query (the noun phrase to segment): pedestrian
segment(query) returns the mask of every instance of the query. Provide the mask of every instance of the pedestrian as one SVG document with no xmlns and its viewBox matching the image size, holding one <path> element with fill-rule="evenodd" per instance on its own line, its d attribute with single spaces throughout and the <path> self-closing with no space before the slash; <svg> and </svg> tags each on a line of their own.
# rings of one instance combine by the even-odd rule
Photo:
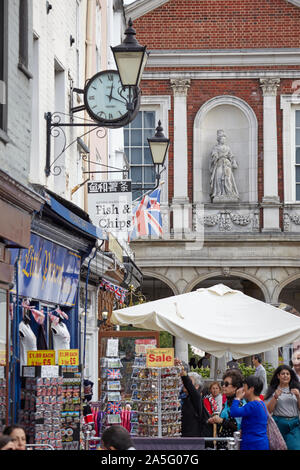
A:
<svg viewBox="0 0 300 470">
<path fill-rule="evenodd" d="M 300 450 L 300 422 L 299 418 L 300 406 L 300 383 L 294 370 L 289 365 L 280 365 L 274 372 L 268 389 L 265 397 L 265 401 L 268 409 L 277 425 L 286 443 L 288 450 Z"/>
<path fill-rule="evenodd" d="M 194 357 L 192 357 L 189 362 L 190 371 L 193 367 L 194 369 L 197 368 L 196 358 Z"/>
<path fill-rule="evenodd" d="M 240 447 L 241 450 L 269 450 L 269 442 L 267 434 L 268 412 L 266 405 L 260 398 L 263 386 L 263 381 L 258 377 L 254 375 L 247 377 L 244 381 L 243 388 L 238 389 L 230 409 L 231 417 L 242 417 L 241 430 L 241 435 L 242 439 Z M 248 401 L 244 406 L 240 407 L 238 402 L 244 398 Z"/>
<path fill-rule="evenodd" d="M 227 365 L 228 369 L 238 369 L 239 371 L 239 365 L 238 361 L 234 358 L 231 358 L 233 359 L 228 362 L 227 361 Z"/>
<path fill-rule="evenodd" d="M 213 429 L 207 422 L 209 415 L 203 404 L 203 400 L 201 392 L 203 385 L 203 379 L 198 373 L 194 372 L 187 373 L 182 364 L 178 359 L 175 359 L 175 365 L 181 366 L 181 371 L 180 373 L 183 385 L 183 391 L 185 395 L 182 399 L 182 406 L 181 410 L 182 414 L 181 431 L 182 437 L 211 437 Z"/>
<path fill-rule="evenodd" d="M 110 427 L 106 428 L 102 435 L 103 448 L 99 450 L 135 450 L 134 444 L 131 438 L 130 434 L 127 429 L 120 425 L 111 425 Z"/>
<path fill-rule="evenodd" d="M 25 430 L 23 426 L 18 424 L 12 424 L 14 425 L 6 426 L 3 431 L 3 435 L 9 436 L 12 440 L 13 441 L 15 446 L 15 450 L 26 450 L 26 435 Z"/>
<path fill-rule="evenodd" d="M 210 355 L 209 353 L 205 353 L 204 357 L 201 358 L 198 362 L 198 368 L 202 368 L 201 367 L 205 368 L 209 368 L 210 366 Z"/>
<path fill-rule="evenodd" d="M 293 369 L 295 372 L 299 381 L 300 381 L 300 349 L 298 349 L 293 352 L 292 359 Z"/>
<path fill-rule="evenodd" d="M 234 432 L 238 431 L 241 426 L 241 418 L 236 417 L 232 417 L 230 411 L 232 403 L 236 396 L 236 391 L 243 386 L 243 379 L 242 375 L 240 371 L 236 369 L 228 369 L 223 376 L 223 383 L 222 381 L 223 392 L 226 396 L 226 400 L 221 411 L 220 416 L 216 415 L 209 418 L 208 422 L 212 424 L 217 424 L 217 433 L 218 437 L 233 437 Z M 220 441 L 216 444 L 218 449 L 226 449 L 227 445 L 225 441 Z M 246 402 L 245 399 L 241 399 L 239 405 L 243 407 Z"/>
<path fill-rule="evenodd" d="M 266 371 L 262 364 L 262 357 L 258 354 L 257 354 L 252 357 L 252 362 L 254 366 L 256 369 L 254 375 L 262 380 L 263 384 L 262 393 L 264 396 L 266 392 L 268 387 L 267 382 L 267 376 Z"/>
<path fill-rule="evenodd" d="M 0 450 L 15 450 L 15 445 L 11 437 L 4 435 L 0 435 Z"/>
<path fill-rule="evenodd" d="M 219 382 L 215 381 L 210 384 L 209 389 L 209 393 L 204 399 L 204 405 L 211 416 L 212 415 L 216 413 L 220 414 L 224 401 L 226 401 L 226 397 L 222 393 L 222 388 Z"/>
</svg>

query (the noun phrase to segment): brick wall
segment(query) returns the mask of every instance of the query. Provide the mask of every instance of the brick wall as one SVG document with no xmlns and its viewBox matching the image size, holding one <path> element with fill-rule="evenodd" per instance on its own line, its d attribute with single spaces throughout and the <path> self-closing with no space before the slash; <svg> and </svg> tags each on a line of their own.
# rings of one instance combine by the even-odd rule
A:
<svg viewBox="0 0 300 470">
<path fill-rule="evenodd" d="M 137 31 L 137 36 L 141 44 L 146 44 L 149 49 L 210 49 L 263 48 L 267 47 L 278 48 L 297 48 L 300 44 L 300 9 L 284 0 L 171 0 L 165 4 L 140 18 L 134 20 L 134 26 Z"/>
</svg>

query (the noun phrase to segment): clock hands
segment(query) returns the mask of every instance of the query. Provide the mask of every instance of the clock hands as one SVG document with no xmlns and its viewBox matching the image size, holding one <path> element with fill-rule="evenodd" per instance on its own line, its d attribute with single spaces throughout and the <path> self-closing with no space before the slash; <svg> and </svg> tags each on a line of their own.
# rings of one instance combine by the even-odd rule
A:
<svg viewBox="0 0 300 470">
<path fill-rule="evenodd" d="M 110 102 L 111 100 L 112 99 L 118 101 L 124 104 L 125 106 L 126 103 L 122 100 L 116 98 L 110 95 L 105 95 L 110 98 Z"/>
<path fill-rule="evenodd" d="M 109 101 L 111 101 L 112 97 L 112 91 L 114 87 L 113 83 L 110 90 L 110 94 L 106 96 L 110 97 L 109 98 Z"/>
</svg>

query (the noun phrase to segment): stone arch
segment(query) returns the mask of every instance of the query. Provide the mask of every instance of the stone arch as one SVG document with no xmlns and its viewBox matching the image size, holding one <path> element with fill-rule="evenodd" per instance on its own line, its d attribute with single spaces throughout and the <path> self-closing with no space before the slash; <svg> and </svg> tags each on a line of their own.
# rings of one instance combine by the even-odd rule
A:
<svg viewBox="0 0 300 470">
<path fill-rule="evenodd" d="M 274 290 L 272 302 L 274 303 L 278 303 L 280 295 L 284 289 L 284 288 L 295 281 L 299 280 L 299 284 L 300 282 L 300 273 L 296 273 L 278 284 Z"/>
<path fill-rule="evenodd" d="M 218 270 L 208 273 L 202 275 L 192 280 L 186 287 L 185 292 L 191 292 L 196 285 L 208 279 L 218 276 L 224 276 L 224 279 L 232 277 L 237 277 L 248 280 L 255 284 L 261 291 L 264 297 L 265 302 L 270 303 L 270 295 L 268 291 L 266 286 L 258 279 L 254 276 L 247 273 L 242 272 L 230 269 L 230 274 L 226 276 L 224 275 L 224 271 Z"/>
<path fill-rule="evenodd" d="M 180 292 L 179 291 L 177 287 L 170 279 L 163 275 L 154 271 L 144 270 L 143 271 L 143 276 L 151 277 L 159 280 L 167 285 L 172 291 L 174 295 L 179 295 Z"/>
<path fill-rule="evenodd" d="M 194 179 L 193 184 L 194 192 L 193 196 L 194 202 L 206 203 L 210 202 L 209 191 L 209 182 L 210 178 L 209 169 L 209 154 L 216 140 L 216 133 L 217 129 L 223 129 L 228 137 L 228 143 L 231 147 L 237 159 L 239 167 L 236 171 L 238 189 L 240 193 L 240 202 L 256 203 L 258 199 L 257 190 L 257 156 L 258 152 L 257 148 L 257 118 L 252 108 L 243 100 L 235 96 L 227 95 L 223 95 L 215 97 L 204 103 L 198 111 L 194 120 L 193 137 L 193 169 Z"/>
</svg>

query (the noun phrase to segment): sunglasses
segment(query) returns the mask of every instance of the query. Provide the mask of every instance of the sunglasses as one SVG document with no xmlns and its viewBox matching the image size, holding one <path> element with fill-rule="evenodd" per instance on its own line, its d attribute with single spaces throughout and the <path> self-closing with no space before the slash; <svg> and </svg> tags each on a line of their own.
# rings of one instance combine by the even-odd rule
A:
<svg viewBox="0 0 300 470">
<path fill-rule="evenodd" d="M 221 385 L 227 387 L 231 385 L 233 384 L 226 381 L 223 382 L 222 380 Z"/>
</svg>

